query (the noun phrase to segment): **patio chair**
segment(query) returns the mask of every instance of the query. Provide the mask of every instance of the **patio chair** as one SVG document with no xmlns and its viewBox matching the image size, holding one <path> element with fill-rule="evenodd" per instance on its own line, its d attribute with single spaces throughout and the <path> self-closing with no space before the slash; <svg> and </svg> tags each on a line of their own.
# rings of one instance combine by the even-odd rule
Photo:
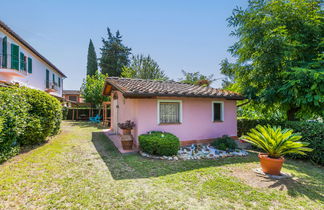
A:
<svg viewBox="0 0 324 210">
<path fill-rule="evenodd" d="M 91 117 L 89 118 L 90 122 L 96 123 L 100 123 L 100 121 L 101 117 L 97 114 L 95 117 Z"/>
</svg>

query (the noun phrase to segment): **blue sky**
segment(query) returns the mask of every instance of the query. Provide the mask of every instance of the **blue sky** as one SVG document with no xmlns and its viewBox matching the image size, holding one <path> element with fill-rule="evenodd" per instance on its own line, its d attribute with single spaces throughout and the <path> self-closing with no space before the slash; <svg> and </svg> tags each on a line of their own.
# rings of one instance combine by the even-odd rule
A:
<svg viewBox="0 0 324 210">
<path fill-rule="evenodd" d="M 108 25 L 114 33 L 118 29 L 121 33 L 125 44 L 132 48 L 132 54 L 142 53 L 146 55 L 150 54 L 154 58 L 169 77 L 176 80 L 182 76 L 181 71 L 183 69 L 190 72 L 199 71 L 204 74 L 215 74 L 216 78 L 222 78 L 219 64 L 224 57 L 233 60 L 227 51 L 228 47 L 235 42 L 235 38 L 229 36 L 231 29 L 227 27 L 226 19 L 231 15 L 233 9 L 237 6 L 246 6 L 248 0 L 135 0 L 104 1 L 96 0 L 83 1 L 79 0 L 43 0 L 15 1 L 1 0 L 1 9 L 0 18 L 15 31 L 66 74 L 68 78 L 64 82 L 64 89 L 79 89 L 86 72 L 86 62 L 89 39 L 93 40 L 98 58 L 100 55 L 101 39 L 107 35 L 106 29 Z M 213 83 L 213 87 L 220 87 L 221 81 Z"/>
</svg>

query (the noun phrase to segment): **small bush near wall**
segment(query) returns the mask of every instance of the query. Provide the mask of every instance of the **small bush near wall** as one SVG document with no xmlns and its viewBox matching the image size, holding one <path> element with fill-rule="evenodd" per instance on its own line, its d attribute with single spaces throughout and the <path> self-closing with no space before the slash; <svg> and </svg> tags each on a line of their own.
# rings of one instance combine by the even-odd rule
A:
<svg viewBox="0 0 324 210">
<path fill-rule="evenodd" d="M 210 144 L 214 147 L 220 150 L 224 150 L 224 151 L 228 150 L 232 150 L 237 148 L 237 145 L 234 140 L 230 137 L 226 135 L 223 136 L 219 138 L 217 138 Z"/>
<path fill-rule="evenodd" d="M 18 153 L 20 145 L 34 145 L 45 141 L 48 136 L 56 134 L 58 132 L 62 116 L 61 105 L 57 99 L 42 91 L 27 88 L 9 87 L 0 87 L 0 117 L 1 121 L 0 144 L 0 163 L 6 160 L 10 157 Z"/>
<path fill-rule="evenodd" d="M 296 132 L 301 134 L 303 136 L 302 141 L 308 142 L 311 144 L 307 147 L 313 148 L 313 151 L 309 153 L 305 156 L 299 155 L 289 155 L 288 157 L 299 159 L 308 159 L 318 164 L 324 165 L 324 123 L 314 122 L 292 121 L 278 121 L 258 120 L 254 120 L 242 119 L 238 121 L 238 132 L 239 136 L 246 133 L 252 128 L 259 124 L 264 125 L 280 126 L 283 128 L 287 128 L 292 129 Z"/>
<path fill-rule="evenodd" d="M 174 135 L 170 133 L 166 133 L 154 131 L 147 134 L 143 134 L 139 136 L 139 138 L 140 148 L 145 152 L 152 155 L 156 155 L 163 156 L 163 155 L 168 156 L 176 155 L 178 151 L 180 148 L 180 143 L 179 138 Z"/>
</svg>

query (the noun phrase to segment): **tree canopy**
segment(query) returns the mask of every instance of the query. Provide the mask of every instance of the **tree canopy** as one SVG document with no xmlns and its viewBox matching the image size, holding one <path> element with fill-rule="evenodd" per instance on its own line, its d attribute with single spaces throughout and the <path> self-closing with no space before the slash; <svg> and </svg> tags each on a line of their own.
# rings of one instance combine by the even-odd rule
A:
<svg viewBox="0 0 324 210">
<path fill-rule="evenodd" d="M 162 71 L 156 61 L 155 61 L 148 55 L 147 57 L 141 54 L 139 55 L 133 56 L 131 62 L 130 66 L 128 68 L 127 66 L 123 67 L 122 74 L 121 72 L 122 77 L 131 78 L 149 79 L 156 80 L 167 80 L 168 78 L 165 74 L 163 70 Z"/>
<path fill-rule="evenodd" d="M 104 87 L 105 81 L 105 80 L 108 76 L 109 75 L 102 74 L 98 71 L 96 71 L 94 75 L 90 76 L 91 75 L 87 75 L 86 79 L 84 80 L 82 85 L 81 88 L 81 95 L 85 100 L 85 102 L 90 103 L 96 107 L 99 108 L 101 107 L 103 102 L 109 100 L 109 97 L 103 95 L 102 92 Z"/>
<path fill-rule="evenodd" d="M 101 71 L 103 74 L 107 74 L 111 76 L 121 76 L 122 69 L 124 66 L 128 66 L 130 61 L 129 56 L 131 53 L 131 48 L 129 48 L 122 43 L 122 36 L 121 36 L 119 31 L 117 30 L 116 34 L 114 36 L 111 32 L 109 28 L 107 28 L 108 35 L 107 39 L 102 38 L 103 46 L 101 49 L 101 56 L 99 66 L 100 64 Z"/>
<path fill-rule="evenodd" d="M 238 8 L 234 9 L 232 15 L 228 20 L 229 26 L 234 28 L 231 34 L 239 39 L 234 45 L 229 48 L 230 53 L 237 58 L 237 62 L 233 64 L 223 62 L 222 73 L 231 77 L 229 87 L 235 89 L 254 101 L 267 107 L 276 107 L 285 112 L 287 120 L 296 120 L 296 118 L 302 118 L 314 116 L 323 116 L 323 110 L 321 105 L 324 101 L 323 49 L 324 45 L 324 27 L 323 23 L 324 17 L 321 10 L 320 1 L 312 0 L 250 0 L 247 9 Z"/>
<path fill-rule="evenodd" d="M 207 76 L 202 74 L 199 72 L 187 72 L 184 70 L 181 71 L 184 77 L 179 79 L 180 82 L 188 84 L 191 84 L 203 86 L 210 86 L 210 85 L 214 80 L 215 82 L 214 75 L 212 74 Z"/>
<path fill-rule="evenodd" d="M 87 75 L 89 75 L 91 76 L 95 74 L 98 69 L 98 65 L 97 58 L 94 46 L 92 40 L 90 39 L 88 50 L 87 61 Z"/>
</svg>

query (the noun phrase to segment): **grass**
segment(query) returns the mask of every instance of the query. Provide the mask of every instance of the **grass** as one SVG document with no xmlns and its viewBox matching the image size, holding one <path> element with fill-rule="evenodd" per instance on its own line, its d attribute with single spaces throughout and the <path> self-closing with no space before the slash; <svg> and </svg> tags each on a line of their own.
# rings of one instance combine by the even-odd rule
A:
<svg viewBox="0 0 324 210">
<path fill-rule="evenodd" d="M 82 208 L 95 209 L 99 208 L 148 209 L 212 209 L 216 208 L 243 209 L 249 208 L 264 209 L 294 209 L 298 208 L 307 209 L 324 209 L 323 187 L 324 179 L 323 168 L 311 164 L 307 162 L 293 161 L 286 161 L 283 171 L 294 175 L 294 179 L 287 181 L 278 181 L 268 180 L 256 176 L 251 169 L 259 167 L 256 155 L 252 155 L 242 158 L 228 158 L 216 160 L 167 161 L 146 159 L 136 154 L 124 155 L 119 154 L 112 144 L 102 132 L 91 124 L 72 122 L 63 122 L 62 133 L 54 138 L 48 143 L 13 158 L 0 166 L 0 209 L 35 208 L 67 208 L 78 209 Z"/>
</svg>

